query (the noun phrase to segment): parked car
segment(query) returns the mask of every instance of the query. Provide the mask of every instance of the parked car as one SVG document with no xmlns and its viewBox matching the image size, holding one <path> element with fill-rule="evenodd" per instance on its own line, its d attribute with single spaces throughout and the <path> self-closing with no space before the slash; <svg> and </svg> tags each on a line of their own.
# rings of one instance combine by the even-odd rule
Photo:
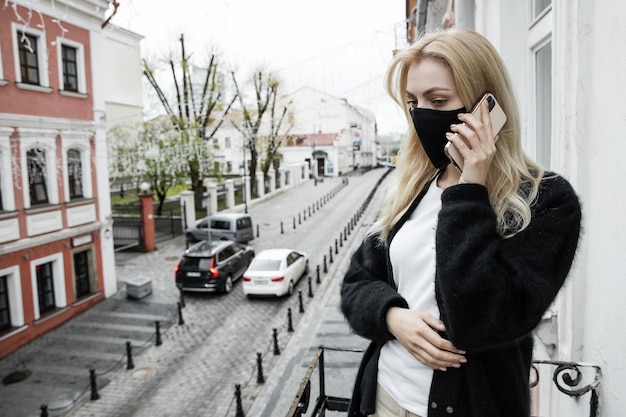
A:
<svg viewBox="0 0 626 417">
<path fill-rule="evenodd" d="M 257 254 L 243 276 L 243 292 L 248 296 L 259 295 L 269 295 L 280 296 L 293 293 L 295 284 L 304 276 L 307 275 L 309 262 L 308 255 L 303 252 L 291 249 L 266 249 Z"/>
<path fill-rule="evenodd" d="M 184 291 L 213 292 L 229 293 L 233 287 L 233 283 L 241 277 L 255 256 L 254 250 L 251 246 L 243 245 L 230 241 L 201 241 L 185 251 L 174 271 L 175 275 L 176 286 Z"/>
<path fill-rule="evenodd" d="M 247 243 L 254 238 L 253 226 L 251 218 L 248 214 L 242 213 L 221 213 L 206 217 L 199 222 L 195 226 L 189 227 L 186 231 L 186 237 L 189 242 L 196 242 L 209 239 L 209 231 L 211 240 L 229 240 L 241 243 Z"/>
</svg>

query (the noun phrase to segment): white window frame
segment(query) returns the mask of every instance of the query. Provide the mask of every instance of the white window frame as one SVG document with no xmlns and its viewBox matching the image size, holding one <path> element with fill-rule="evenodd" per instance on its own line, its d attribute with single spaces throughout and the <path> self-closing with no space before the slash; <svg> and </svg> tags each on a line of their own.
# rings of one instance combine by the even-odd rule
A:
<svg viewBox="0 0 626 417">
<path fill-rule="evenodd" d="M 45 36 L 45 32 L 12 22 L 13 53 L 15 70 L 16 84 L 18 88 L 47 93 L 52 91 L 49 80 L 48 57 L 48 53 L 47 44 Z M 19 50 L 20 40 L 17 32 L 22 32 L 36 37 L 38 54 L 37 58 L 38 62 L 40 85 L 27 84 L 22 82 L 20 64 Z"/>
<path fill-rule="evenodd" d="M 63 308 L 67 306 L 63 257 L 63 253 L 59 253 L 34 260 L 30 263 L 31 282 L 33 290 L 32 294 L 33 298 L 34 319 L 37 320 L 41 318 L 40 314 L 37 277 L 37 266 L 50 262 L 52 263 L 53 279 L 55 303 L 55 308 Z"/>
<path fill-rule="evenodd" d="M 84 45 L 66 38 L 57 37 L 56 42 L 59 83 L 59 92 L 63 95 L 83 98 L 87 97 L 86 80 L 84 49 Z M 68 46 L 76 49 L 77 71 L 78 92 L 68 91 L 64 90 L 62 48 L 64 46 Z"/>
<path fill-rule="evenodd" d="M 82 184 L 83 190 L 83 198 L 92 198 L 93 194 L 91 170 L 91 151 L 89 146 L 83 142 L 75 140 L 63 142 L 62 164 L 63 162 L 64 200 L 66 202 L 70 202 L 71 200 L 69 193 L 69 182 L 67 152 L 71 149 L 78 149 L 81 153 Z"/>
<path fill-rule="evenodd" d="M 14 175 L 11 157 L 10 141 L 9 137 L 2 134 L 0 137 L 0 169 L 2 169 L 2 175 L 0 175 L 0 188 L 2 191 L 2 195 L 3 199 L 2 203 L 4 211 L 12 211 L 16 210 L 13 183 Z"/>
<path fill-rule="evenodd" d="M 0 86 L 3 86 L 8 84 L 8 82 L 5 78 L 4 80 L 4 74 L 2 58 L 2 49 L 0 45 Z"/>
<path fill-rule="evenodd" d="M 9 309 L 11 317 L 11 325 L 15 328 L 24 326 L 25 322 L 24 315 L 24 307 L 22 295 L 22 290 L 19 266 L 14 266 L 0 270 L 0 276 L 7 276 L 7 287 L 9 298 Z"/>
<path fill-rule="evenodd" d="M 541 49 L 549 44 L 553 44 L 552 36 L 554 24 L 553 8 L 550 4 L 537 18 L 533 19 L 533 2 L 529 2 L 528 10 L 530 23 L 528 31 L 528 67 L 529 81 L 527 86 L 530 98 L 526 113 L 528 116 L 529 126 L 527 134 L 530 139 L 529 144 L 529 152 L 533 155 L 535 160 L 540 160 L 538 140 L 549 140 L 551 149 L 550 153 L 550 157 L 548 161 L 543 161 L 546 168 L 549 168 L 552 163 L 553 155 L 554 120 L 549 120 L 551 125 L 550 134 L 548 138 L 537 138 L 538 121 L 536 116 L 538 100 L 537 92 L 536 88 L 537 84 L 536 69 L 536 53 Z M 554 118 L 554 82 L 551 83 L 552 95 L 551 105 L 552 111 L 552 119 Z M 552 68 L 554 68 L 554 54 L 552 54 Z"/>
<path fill-rule="evenodd" d="M 22 177 L 22 186 L 24 202 L 24 208 L 32 208 L 30 196 L 30 187 L 27 169 L 27 151 L 33 148 L 38 147 L 46 151 L 46 183 L 48 194 L 48 204 L 59 204 L 59 187 L 57 181 L 58 170 L 57 169 L 57 156 L 56 152 L 55 141 L 50 144 L 44 141 L 43 134 L 39 138 L 21 137 L 21 155 Z"/>
</svg>

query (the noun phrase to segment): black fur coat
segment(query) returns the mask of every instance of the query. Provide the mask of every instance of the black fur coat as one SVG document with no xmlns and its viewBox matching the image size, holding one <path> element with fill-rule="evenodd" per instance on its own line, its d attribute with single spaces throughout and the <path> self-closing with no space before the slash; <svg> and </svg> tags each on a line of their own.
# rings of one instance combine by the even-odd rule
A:
<svg viewBox="0 0 626 417">
<path fill-rule="evenodd" d="M 445 372 L 435 370 L 429 396 L 428 417 L 529 417 L 529 377 L 533 344 L 532 331 L 556 296 L 569 273 L 577 247 L 580 232 L 581 212 L 579 200 L 569 183 L 558 175 L 548 173 L 541 183 L 539 195 L 532 207 L 532 220 L 526 229 L 508 238 L 501 237 L 496 230 L 496 216 L 490 204 L 486 188 L 476 184 L 455 185 L 444 190 L 436 234 L 436 297 L 441 318 L 447 329 L 445 336 L 458 348 L 466 351 L 467 363 L 458 368 L 450 368 Z M 397 293 L 392 279 L 387 248 L 380 245 L 374 235 L 365 239 L 353 255 L 341 289 L 341 308 L 351 327 L 356 333 L 372 341 L 363 359 L 358 374 L 348 417 L 366 416 L 374 411 L 378 355 L 385 342 L 393 338 L 385 323 L 385 312 L 392 306 L 408 307 L 407 301 Z M 426 191 L 427 185 L 391 233 L 388 243 L 417 206 Z"/>
</svg>

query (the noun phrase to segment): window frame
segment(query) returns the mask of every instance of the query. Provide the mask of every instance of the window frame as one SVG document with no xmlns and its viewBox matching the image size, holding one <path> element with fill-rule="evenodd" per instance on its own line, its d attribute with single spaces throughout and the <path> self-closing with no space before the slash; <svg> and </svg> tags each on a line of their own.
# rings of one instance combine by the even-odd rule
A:
<svg viewBox="0 0 626 417">
<path fill-rule="evenodd" d="M 91 247 L 76 249 L 72 254 L 72 267 L 74 288 L 74 292 L 76 300 L 87 297 L 96 292 L 96 287 L 94 265 L 93 251 Z M 87 274 L 86 279 L 79 279 L 77 271 L 77 256 L 81 255 L 85 256 L 85 265 Z M 86 284 L 86 291 L 81 291 L 81 285 L 83 285 Z"/>
<path fill-rule="evenodd" d="M 48 54 L 45 35 L 45 32 L 13 22 L 12 24 L 13 50 L 16 84 L 18 88 L 47 93 L 51 92 L 49 81 Z M 39 84 L 31 84 L 23 81 L 21 73 L 20 47 L 21 43 L 21 38 L 18 34 L 18 31 L 36 38 L 37 54 L 37 60 L 39 71 Z"/>
<path fill-rule="evenodd" d="M 47 149 L 45 148 L 35 146 L 27 149 L 25 153 L 26 161 L 26 178 L 28 186 L 28 193 L 31 207 L 34 205 L 43 205 L 50 204 L 50 195 L 48 189 L 48 173 L 47 167 L 49 162 L 46 157 Z M 31 165 L 30 161 L 31 157 L 29 154 L 34 151 L 38 151 L 38 150 L 43 152 L 43 156 L 44 162 L 43 166 L 39 166 L 40 171 L 39 174 L 42 179 L 41 183 L 34 184 L 31 180 Z M 43 185 L 43 190 L 45 194 L 45 199 L 34 198 L 38 193 L 32 188 L 38 184 Z"/>
<path fill-rule="evenodd" d="M 7 276 L 7 291 L 9 300 L 9 304 L 11 325 L 11 329 L 8 329 L 8 333 L 12 330 L 20 327 L 25 324 L 23 299 L 22 296 L 22 285 L 20 275 L 20 270 L 19 266 L 14 266 L 0 270 L 0 276 Z"/>
<path fill-rule="evenodd" d="M 2 196 L 2 207 L 0 208 L 0 212 L 15 211 L 16 208 L 15 203 L 14 192 L 12 164 L 11 158 L 10 139 L 4 135 L 0 135 L 0 171 L 3 171 L 0 175 L 0 188 Z"/>
<path fill-rule="evenodd" d="M 39 320 L 42 316 L 39 303 L 39 289 L 37 275 L 37 266 L 48 263 L 52 263 L 52 277 L 55 306 L 56 309 L 66 307 L 67 303 L 65 291 L 65 275 L 64 270 L 63 257 L 61 253 L 57 253 L 46 257 L 37 259 L 32 261 L 30 267 L 33 303 L 33 312 L 35 320 Z"/>
<path fill-rule="evenodd" d="M 57 37 L 56 41 L 57 47 L 57 58 L 59 81 L 59 91 L 62 95 L 78 97 L 85 97 L 87 93 L 86 86 L 85 63 L 84 45 L 69 39 Z M 77 91 L 65 89 L 65 84 L 64 80 L 65 76 L 64 66 L 63 51 L 64 46 L 75 49 L 76 53 L 76 65 Z"/>
<path fill-rule="evenodd" d="M 84 181 L 85 179 L 83 163 L 83 149 L 76 147 L 71 147 L 66 150 L 65 155 L 66 160 L 67 180 L 68 197 L 70 201 L 85 198 L 85 186 Z M 72 161 L 78 164 L 79 179 L 76 182 L 76 176 L 71 174 L 77 170 L 72 169 Z M 78 158 L 70 158 L 70 152 L 78 152 Z M 80 189 L 79 193 L 75 193 L 75 188 L 76 184 Z"/>
</svg>

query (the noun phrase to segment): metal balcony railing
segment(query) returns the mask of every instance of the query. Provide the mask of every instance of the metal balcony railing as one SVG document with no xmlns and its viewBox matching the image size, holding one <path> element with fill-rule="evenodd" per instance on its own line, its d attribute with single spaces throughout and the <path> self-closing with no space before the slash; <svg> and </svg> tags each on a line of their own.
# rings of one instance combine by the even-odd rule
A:
<svg viewBox="0 0 626 417">
<path fill-rule="evenodd" d="M 356 353 L 363 353 L 364 349 L 320 346 L 314 355 L 286 417 L 324 417 L 326 411 L 347 412 L 350 398 L 346 397 L 327 395 L 325 363 L 325 351 Z M 592 364 L 555 361 L 534 360 L 532 366 L 532 372 L 534 376 L 530 383 L 529 389 L 539 386 L 540 378 L 539 367 L 555 367 L 553 374 L 553 381 L 559 391 L 571 397 L 579 398 L 590 392 L 589 411 L 589 417 L 598 417 L 599 400 L 598 391 L 602 376 L 600 367 Z M 317 398 L 311 410 L 309 410 L 313 389 L 317 378 Z M 592 374 L 591 382 L 585 384 L 583 380 L 587 378 Z M 356 366 L 353 373 L 356 377 Z M 314 375 L 317 367 L 318 374 Z"/>
</svg>

